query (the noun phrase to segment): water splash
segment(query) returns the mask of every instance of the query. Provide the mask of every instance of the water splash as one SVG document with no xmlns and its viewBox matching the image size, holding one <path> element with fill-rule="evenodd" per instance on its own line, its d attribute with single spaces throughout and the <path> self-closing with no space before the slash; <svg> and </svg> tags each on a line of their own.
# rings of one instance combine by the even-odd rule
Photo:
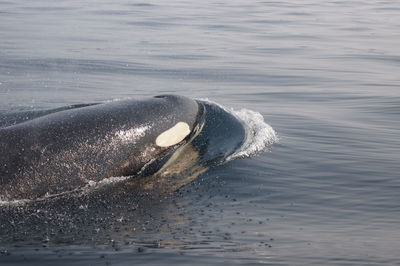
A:
<svg viewBox="0 0 400 266">
<path fill-rule="evenodd" d="M 233 154 L 227 158 L 227 162 L 228 161 L 238 158 L 249 157 L 254 156 L 269 149 L 274 143 L 278 143 L 279 139 L 277 134 L 271 126 L 265 122 L 263 117 L 260 113 L 250 110 L 246 109 L 234 110 L 232 108 L 231 112 L 243 122 L 246 130 L 246 138 L 242 146 Z"/>
<path fill-rule="evenodd" d="M 270 149 L 272 145 L 279 142 L 279 137 L 275 130 L 268 124 L 264 121 L 264 117 L 258 112 L 243 108 L 239 110 L 234 110 L 236 109 L 226 107 L 218 103 L 205 98 L 206 99 L 198 99 L 201 101 L 216 105 L 234 116 L 243 123 L 246 133 L 246 137 L 241 147 L 232 154 L 226 158 L 226 162 L 239 158 L 251 157 L 259 154 Z"/>
</svg>

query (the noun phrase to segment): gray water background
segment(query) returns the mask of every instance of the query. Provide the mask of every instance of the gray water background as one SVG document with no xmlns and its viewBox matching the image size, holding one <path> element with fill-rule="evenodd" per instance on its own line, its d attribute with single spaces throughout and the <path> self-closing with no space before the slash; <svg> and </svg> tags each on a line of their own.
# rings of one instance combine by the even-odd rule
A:
<svg viewBox="0 0 400 266">
<path fill-rule="evenodd" d="M 130 265 L 134 264 L 165 265 L 243 264 L 302 265 L 400 265 L 400 39 L 400 1 L 388 1 L 174 1 L 7 1 L 0 0 L 0 111 L 5 112 L 59 107 L 64 105 L 169 93 L 209 99 L 230 107 L 251 109 L 262 113 L 265 119 L 279 134 L 280 142 L 272 150 L 257 157 L 237 160 L 209 171 L 170 198 L 170 203 L 160 207 L 172 218 L 162 231 L 145 230 L 122 246 L 75 243 L 73 235 L 67 244 L 33 245 L 38 250 L 3 245 L 0 260 L 4 266 L 25 263 L 41 265 L 67 264 L 73 262 L 77 265 Z"/>
</svg>

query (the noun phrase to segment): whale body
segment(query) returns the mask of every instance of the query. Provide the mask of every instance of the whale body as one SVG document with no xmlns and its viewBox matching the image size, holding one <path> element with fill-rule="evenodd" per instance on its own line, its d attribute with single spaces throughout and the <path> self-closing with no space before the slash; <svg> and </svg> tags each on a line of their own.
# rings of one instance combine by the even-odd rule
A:
<svg viewBox="0 0 400 266">
<path fill-rule="evenodd" d="M 143 100 L 137 100 L 131 99 L 78 107 L 47 114 L 11 125 L 0 128 L 0 200 L 31 199 L 43 197 L 72 190 L 113 176 L 124 176 L 155 173 L 174 153 L 178 148 L 187 143 L 200 131 L 204 123 L 205 110 L 203 104 L 185 97 L 172 95 L 163 95 Z"/>
</svg>

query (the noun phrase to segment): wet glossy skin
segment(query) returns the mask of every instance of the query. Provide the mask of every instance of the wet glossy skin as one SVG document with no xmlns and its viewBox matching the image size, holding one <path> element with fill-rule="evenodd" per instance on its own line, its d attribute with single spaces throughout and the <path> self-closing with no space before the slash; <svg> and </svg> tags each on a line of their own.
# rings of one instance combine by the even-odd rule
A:
<svg viewBox="0 0 400 266">
<path fill-rule="evenodd" d="M 156 162 L 171 155 L 176 148 L 183 144 L 195 127 L 198 119 L 199 111 L 199 104 L 191 99 L 179 96 L 161 96 L 144 100 L 127 100 L 101 104 L 53 113 L 11 126 L 0 129 L 0 181 L 1 185 L 0 194 L 2 199 L 13 199 L 41 197 L 47 194 L 54 194 L 74 189 L 108 177 L 126 175 L 135 175 L 147 164 L 153 164 L 155 169 L 146 170 L 153 173 L 161 164 Z M 161 137 L 163 145 L 157 145 L 156 139 Z"/>
</svg>

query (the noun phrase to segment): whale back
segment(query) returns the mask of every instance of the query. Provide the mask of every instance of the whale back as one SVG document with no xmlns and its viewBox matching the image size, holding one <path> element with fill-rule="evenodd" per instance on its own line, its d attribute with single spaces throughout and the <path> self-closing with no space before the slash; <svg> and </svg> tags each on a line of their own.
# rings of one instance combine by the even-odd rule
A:
<svg viewBox="0 0 400 266">
<path fill-rule="evenodd" d="M 52 113 L 0 129 L 0 194 L 3 200 L 8 199 L 36 198 L 68 191 L 114 176 L 138 175 L 145 169 L 147 174 L 157 171 L 164 161 L 180 146 L 186 143 L 201 126 L 200 122 L 203 112 L 203 107 L 195 101 L 185 97 L 170 95 L 165 95 L 143 100 L 126 100 L 104 103 L 64 110 Z"/>
</svg>

